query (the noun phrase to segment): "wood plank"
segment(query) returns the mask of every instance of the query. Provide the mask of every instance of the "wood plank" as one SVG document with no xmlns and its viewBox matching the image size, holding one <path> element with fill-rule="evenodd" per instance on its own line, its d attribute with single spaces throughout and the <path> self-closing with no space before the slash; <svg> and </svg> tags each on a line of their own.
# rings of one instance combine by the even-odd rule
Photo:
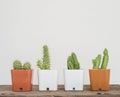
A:
<svg viewBox="0 0 120 97">
<path fill-rule="evenodd" d="M 38 85 L 33 85 L 32 90 L 33 91 L 27 92 L 13 92 L 11 89 L 11 85 L 0 85 L 0 97 L 120 97 L 120 85 L 112 85 L 110 86 L 110 90 L 108 91 L 90 91 L 90 89 L 89 85 L 85 85 L 84 88 L 84 90 L 82 91 L 64 91 L 64 89 L 63 85 L 59 85 L 58 90 L 56 91 L 46 91 L 46 92 L 44 91 L 42 92 L 38 90 Z"/>
</svg>

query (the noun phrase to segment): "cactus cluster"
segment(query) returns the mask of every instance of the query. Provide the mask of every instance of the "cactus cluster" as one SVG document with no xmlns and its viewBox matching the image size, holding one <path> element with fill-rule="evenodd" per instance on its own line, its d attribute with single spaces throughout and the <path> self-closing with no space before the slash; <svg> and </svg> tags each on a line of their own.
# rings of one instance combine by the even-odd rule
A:
<svg viewBox="0 0 120 97">
<path fill-rule="evenodd" d="M 43 47 L 43 56 L 42 60 L 38 60 L 37 62 L 37 66 L 41 69 L 47 70 L 45 69 L 49 70 L 50 68 L 50 59 L 48 47 L 49 46 L 45 45 Z"/>
<path fill-rule="evenodd" d="M 93 69 L 106 69 L 107 67 L 107 66 L 109 59 L 108 50 L 105 48 L 103 52 L 103 59 L 101 64 L 101 55 L 99 54 L 96 58 L 92 60 L 93 65 Z"/>
<path fill-rule="evenodd" d="M 16 70 L 22 70 L 22 69 L 26 70 L 31 69 L 31 66 L 29 62 L 24 63 L 23 67 L 22 64 L 19 60 L 15 60 L 13 63 L 13 68 Z"/>
<path fill-rule="evenodd" d="M 80 69 L 80 63 L 78 61 L 76 54 L 73 52 L 72 51 L 71 56 L 68 56 L 67 63 L 67 68 L 70 69 Z"/>
</svg>

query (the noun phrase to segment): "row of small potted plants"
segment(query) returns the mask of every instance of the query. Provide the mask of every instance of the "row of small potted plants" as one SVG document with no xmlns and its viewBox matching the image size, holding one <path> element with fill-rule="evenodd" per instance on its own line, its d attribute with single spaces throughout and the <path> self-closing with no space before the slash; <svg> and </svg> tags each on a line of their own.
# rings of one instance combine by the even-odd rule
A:
<svg viewBox="0 0 120 97">
<path fill-rule="evenodd" d="M 108 50 L 104 48 L 103 57 L 102 59 L 100 53 L 96 58 L 92 60 L 93 65 L 93 69 L 89 69 L 90 83 L 91 90 L 109 90 L 109 89 L 110 69 L 107 69 L 108 59 L 109 61 Z M 39 86 L 39 90 L 42 91 L 48 91 L 46 90 L 52 91 L 56 91 L 57 89 L 57 70 L 52 70 L 50 67 L 50 60 L 48 47 L 49 46 L 45 45 L 43 47 L 43 58 L 37 61 L 37 65 L 39 68 L 38 72 Z M 64 86 L 66 91 L 71 90 L 83 90 L 83 69 L 80 68 L 80 64 L 75 53 L 73 51 L 69 57 L 68 55 L 67 64 L 67 70 L 64 70 Z M 19 60 L 15 60 L 13 63 L 13 70 L 11 70 L 12 82 L 12 90 L 15 91 L 28 91 L 32 90 L 32 71 L 31 66 L 29 62 L 27 62 L 22 65 L 20 61 Z"/>
</svg>

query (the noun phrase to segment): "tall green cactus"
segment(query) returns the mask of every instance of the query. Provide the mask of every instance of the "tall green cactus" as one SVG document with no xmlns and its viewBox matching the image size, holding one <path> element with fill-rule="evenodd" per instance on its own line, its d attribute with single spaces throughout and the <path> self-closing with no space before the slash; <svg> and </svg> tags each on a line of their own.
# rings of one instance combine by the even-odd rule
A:
<svg viewBox="0 0 120 97">
<path fill-rule="evenodd" d="M 103 54 L 104 54 L 102 63 L 101 68 L 102 69 L 106 69 L 107 67 L 107 66 L 109 59 L 108 51 L 105 47 Z"/>
<path fill-rule="evenodd" d="M 76 69 L 80 69 L 80 65 L 78 61 L 77 57 L 75 53 L 71 53 L 73 54 L 71 55 L 73 60 L 74 60 L 74 68 Z"/>
<path fill-rule="evenodd" d="M 102 65 L 101 62 L 101 55 L 99 54 L 96 58 L 92 60 L 93 65 L 93 69 L 106 69 L 107 67 L 107 66 L 109 59 L 108 51 L 105 47 L 103 54 L 104 54 L 102 62 Z"/>
<path fill-rule="evenodd" d="M 24 70 L 28 70 L 31 69 L 31 66 L 29 62 L 25 62 L 27 63 L 24 63 L 23 68 Z"/>
<path fill-rule="evenodd" d="M 43 58 L 43 65 L 44 65 L 46 69 L 50 69 L 50 63 L 49 52 L 48 47 L 49 46 L 45 45 L 43 47 L 43 55 L 44 53 Z"/>
<path fill-rule="evenodd" d="M 21 70 L 22 69 L 22 65 L 20 61 L 19 60 L 15 60 L 13 63 L 13 68 L 16 70 Z"/>
<path fill-rule="evenodd" d="M 37 66 L 41 69 L 50 69 L 50 60 L 48 47 L 49 46 L 45 45 L 43 47 L 43 60 L 38 60 L 37 62 Z"/>
<path fill-rule="evenodd" d="M 80 63 L 78 61 L 76 54 L 74 52 L 71 54 L 72 55 L 68 57 L 67 62 L 67 68 L 70 69 L 80 69 Z"/>
</svg>

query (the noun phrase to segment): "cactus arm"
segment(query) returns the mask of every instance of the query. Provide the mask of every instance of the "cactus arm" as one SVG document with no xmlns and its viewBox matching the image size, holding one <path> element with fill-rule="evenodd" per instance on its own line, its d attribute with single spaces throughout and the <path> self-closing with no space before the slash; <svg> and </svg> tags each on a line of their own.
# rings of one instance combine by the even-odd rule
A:
<svg viewBox="0 0 120 97">
<path fill-rule="evenodd" d="M 69 69 L 73 69 L 74 68 L 72 63 L 72 59 L 71 56 L 68 56 L 67 63 L 67 68 Z"/>
<path fill-rule="evenodd" d="M 96 58 L 92 60 L 93 65 L 93 69 L 99 69 L 101 61 L 101 55 L 99 54 Z"/>
<path fill-rule="evenodd" d="M 106 69 L 107 67 L 107 66 L 109 59 L 108 50 L 106 49 L 105 48 L 103 54 L 104 54 L 102 63 L 101 68 L 102 69 Z"/>
<path fill-rule="evenodd" d="M 103 57 L 102 66 L 101 64 L 101 69 L 106 69 L 107 67 L 108 62 L 109 58 L 108 55 L 106 55 Z"/>
<path fill-rule="evenodd" d="M 71 55 L 74 61 L 74 68 L 76 69 L 80 69 L 80 65 L 78 61 L 77 57 L 75 53 L 71 53 L 73 54 Z"/>
<path fill-rule="evenodd" d="M 99 69 L 101 61 L 101 55 L 99 54 L 96 59 L 96 65 L 98 69 Z"/>
<path fill-rule="evenodd" d="M 67 64 L 69 62 L 71 62 L 71 56 L 68 56 L 67 60 Z"/>
<path fill-rule="evenodd" d="M 80 63 L 78 62 L 77 66 L 76 64 L 76 69 L 80 69 Z"/>
<path fill-rule="evenodd" d="M 71 62 L 73 65 L 74 68 L 75 66 L 75 62 L 72 56 L 72 53 L 71 55 Z"/>
<path fill-rule="evenodd" d="M 73 65 L 70 60 L 67 64 L 68 69 L 74 69 Z"/>
<path fill-rule="evenodd" d="M 94 59 L 92 59 L 93 67 L 93 69 L 96 69 L 96 60 Z"/>
<path fill-rule="evenodd" d="M 42 60 L 38 60 L 37 63 L 38 68 L 43 69 L 44 69 L 43 67 L 43 63 Z"/>
</svg>

